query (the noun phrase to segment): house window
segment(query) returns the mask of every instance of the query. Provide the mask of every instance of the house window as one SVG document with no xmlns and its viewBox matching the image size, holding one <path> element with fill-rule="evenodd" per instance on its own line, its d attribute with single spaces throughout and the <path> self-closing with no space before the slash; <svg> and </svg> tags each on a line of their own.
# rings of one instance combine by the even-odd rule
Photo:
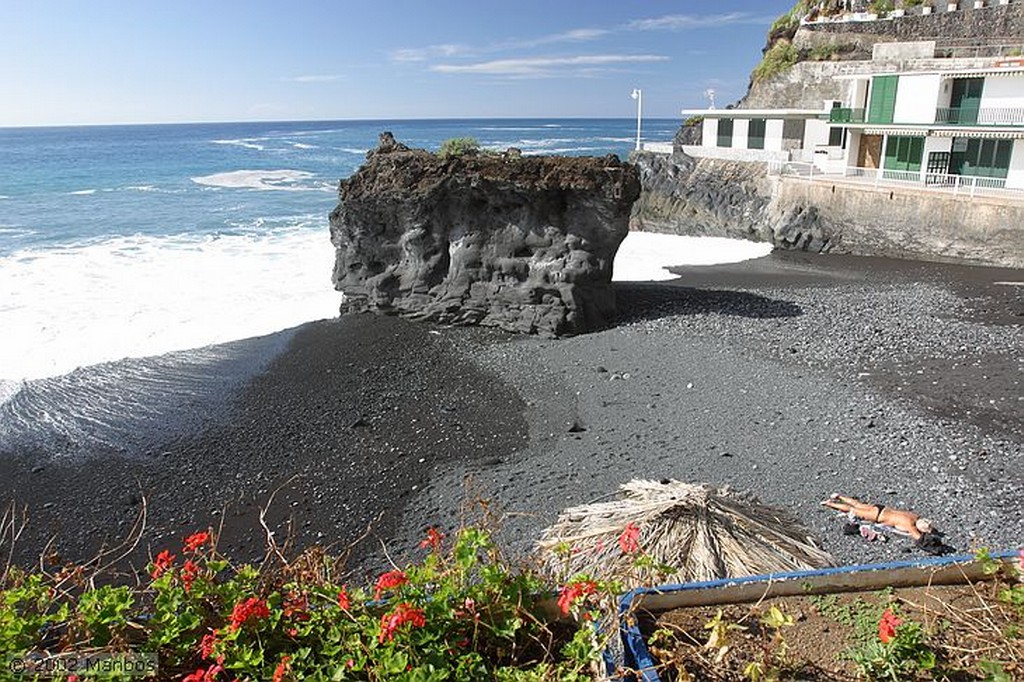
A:
<svg viewBox="0 0 1024 682">
<path fill-rule="evenodd" d="M 924 137 L 890 136 L 886 146 L 884 168 L 888 170 L 918 172 L 921 168 L 924 144 Z"/>
<path fill-rule="evenodd" d="M 734 123 L 733 119 L 729 119 L 723 118 L 718 121 L 717 138 L 717 147 L 731 147 L 732 143 Z"/>
<path fill-rule="evenodd" d="M 872 80 L 868 116 L 868 123 L 892 123 L 895 107 L 898 82 L 898 76 L 875 76 Z"/>
<path fill-rule="evenodd" d="M 1012 140 L 972 139 L 956 138 L 951 156 L 950 163 L 951 172 L 955 174 L 996 178 L 1006 178 L 1008 173 L 1012 151 Z"/>
<path fill-rule="evenodd" d="M 749 120 L 748 135 L 748 148 L 761 150 L 765 149 L 766 119 L 760 118 L 754 118 Z"/>
<path fill-rule="evenodd" d="M 845 148 L 846 134 L 846 129 L 842 127 L 830 127 L 828 146 Z"/>
<path fill-rule="evenodd" d="M 984 82 L 984 78 L 967 78 L 953 80 L 950 104 L 950 108 L 945 112 L 940 111 L 939 122 L 958 124 L 977 124 Z"/>
</svg>

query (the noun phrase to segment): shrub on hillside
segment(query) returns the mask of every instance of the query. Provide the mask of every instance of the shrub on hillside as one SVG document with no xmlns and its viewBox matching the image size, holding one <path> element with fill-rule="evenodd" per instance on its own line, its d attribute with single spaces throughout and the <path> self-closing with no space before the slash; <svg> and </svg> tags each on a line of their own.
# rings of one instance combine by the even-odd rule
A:
<svg viewBox="0 0 1024 682">
<path fill-rule="evenodd" d="M 781 41 L 773 45 L 765 54 L 762 60 L 754 70 L 751 77 L 755 83 L 783 72 L 798 62 L 800 57 L 799 51 L 788 41 Z"/>
<path fill-rule="evenodd" d="M 440 146 L 438 153 L 442 158 L 454 157 L 478 153 L 482 150 L 479 143 L 475 138 L 469 137 L 460 137 L 445 139 Z"/>
</svg>

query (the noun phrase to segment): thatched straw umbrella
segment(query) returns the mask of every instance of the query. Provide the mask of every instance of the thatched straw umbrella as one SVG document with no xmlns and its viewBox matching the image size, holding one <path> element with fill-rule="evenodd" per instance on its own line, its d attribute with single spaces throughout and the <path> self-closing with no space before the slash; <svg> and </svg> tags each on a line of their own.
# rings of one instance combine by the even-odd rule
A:
<svg viewBox="0 0 1024 682">
<path fill-rule="evenodd" d="M 561 513 L 557 522 L 544 531 L 538 545 L 546 567 L 554 576 L 566 578 L 583 572 L 599 579 L 625 580 L 628 587 L 644 584 L 678 583 L 834 566 L 834 558 L 819 548 L 802 524 L 790 514 L 761 504 L 755 497 L 731 489 L 691 484 L 678 481 L 633 480 L 621 486 L 621 499 L 570 508 Z M 637 556 L 641 554 L 651 558 L 638 563 Z M 666 568 L 649 565 L 658 562 Z"/>
</svg>

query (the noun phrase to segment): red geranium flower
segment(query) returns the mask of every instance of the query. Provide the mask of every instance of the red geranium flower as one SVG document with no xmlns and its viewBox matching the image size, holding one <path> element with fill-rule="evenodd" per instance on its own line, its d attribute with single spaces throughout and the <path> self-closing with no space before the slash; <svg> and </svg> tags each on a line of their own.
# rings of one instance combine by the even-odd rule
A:
<svg viewBox="0 0 1024 682">
<path fill-rule="evenodd" d="M 580 598 L 584 598 L 597 592 L 597 586 L 595 582 L 591 580 L 581 580 L 571 584 L 565 585 L 560 592 L 557 603 L 563 615 L 568 615 L 573 604 Z"/>
<path fill-rule="evenodd" d="M 232 631 L 237 630 L 245 624 L 251 621 L 268 618 L 270 614 L 268 606 L 265 600 L 255 597 L 250 597 L 236 604 L 233 609 L 230 627 Z"/>
<path fill-rule="evenodd" d="M 172 565 L 175 558 L 168 550 L 163 550 L 158 554 L 153 563 L 153 568 L 151 572 L 151 576 L 154 580 L 158 578 Z"/>
<path fill-rule="evenodd" d="M 200 531 L 189 536 L 184 539 L 184 546 L 183 548 L 185 552 L 194 552 L 198 550 L 210 540 L 210 533 L 207 531 Z"/>
<path fill-rule="evenodd" d="M 426 623 L 424 611 L 405 602 L 398 604 L 393 612 L 382 615 L 381 620 L 381 631 L 378 637 L 380 643 L 392 640 L 395 632 L 398 628 L 407 623 L 414 627 L 423 627 Z"/>
<path fill-rule="evenodd" d="M 339 608 L 346 611 L 350 609 L 350 598 L 348 594 L 345 586 L 343 585 L 338 595 L 337 600 Z"/>
<path fill-rule="evenodd" d="M 213 654 L 217 642 L 216 631 L 204 635 L 200 643 L 200 652 L 203 659 L 210 659 Z"/>
<path fill-rule="evenodd" d="M 883 613 L 880 620 L 878 633 L 880 640 L 884 643 L 890 642 L 895 636 L 897 627 L 903 623 L 902 619 L 898 618 L 890 609 L 886 609 Z"/>
<path fill-rule="evenodd" d="M 640 528 L 633 522 L 629 522 L 618 538 L 618 542 L 622 552 L 625 554 L 631 554 L 639 550 L 639 544 Z"/>
<path fill-rule="evenodd" d="M 378 579 L 375 586 L 374 598 L 378 600 L 384 591 L 397 588 L 407 583 L 408 579 L 404 572 L 396 569 L 382 574 Z"/>
<path fill-rule="evenodd" d="M 199 566 L 190 559 L 185 561 L 180 574 L 180 578 L 185 590 L 189 591 L 193 583 L 199 572 Z"/>
<path fill-rule="evenodd" d="M 190 674 L 182 678 L 182 682 L 210 682 L 214 681 L 219 673 L 224 670 L 223 666 L 217 664 L 205 670 L 201 668 Z"/>
<path fill-rule="evenodd" d="M 287 671 L 291 657 L 287 655 L 284 655 L 276 667 L 272 678 L 272 682 L 282 682 Z"/>
<path fill-rule="evenodd" d="M 434 549 L 440 548 L 445 535 L 436 529 L 432 527 L 426 531 L 426 536 L 420 543 L 420 548 L 427 549 L 427 548 Z"/>
</svg>

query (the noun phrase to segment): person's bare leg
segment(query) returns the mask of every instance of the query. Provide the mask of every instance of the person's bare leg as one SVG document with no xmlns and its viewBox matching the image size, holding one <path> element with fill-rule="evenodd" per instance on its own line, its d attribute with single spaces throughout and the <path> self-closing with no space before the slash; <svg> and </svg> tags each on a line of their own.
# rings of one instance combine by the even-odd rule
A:
<svg viewBox="0 0 1024 682">
<path fill-rule="evenodd" d="M 849 505 L 836 501 L 832 499 L 828 499 L 821 502 L 822 505 L 844 513 L 848 513 L 851 509 Z"/>
</svg>

